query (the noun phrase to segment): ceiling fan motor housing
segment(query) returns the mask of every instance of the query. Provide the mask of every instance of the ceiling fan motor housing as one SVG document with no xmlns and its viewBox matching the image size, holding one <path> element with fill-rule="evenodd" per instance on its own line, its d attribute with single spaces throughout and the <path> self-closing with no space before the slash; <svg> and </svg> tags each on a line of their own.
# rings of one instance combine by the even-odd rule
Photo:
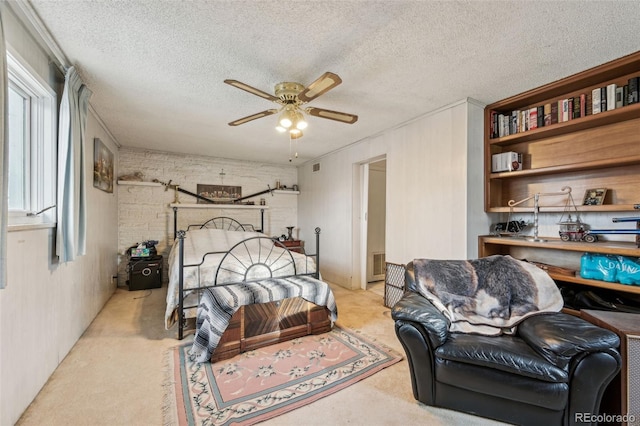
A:
<svg viewBox="0 0 640 426">
<path fill-rule="evenodd" d="M 305 87 L 302 84 L 293 82 L 284 82 L 278 83 L 275 87 L 275 95 L 284 103 L 298 103 L 298 94 L 303 91 Z"/>
</svg>

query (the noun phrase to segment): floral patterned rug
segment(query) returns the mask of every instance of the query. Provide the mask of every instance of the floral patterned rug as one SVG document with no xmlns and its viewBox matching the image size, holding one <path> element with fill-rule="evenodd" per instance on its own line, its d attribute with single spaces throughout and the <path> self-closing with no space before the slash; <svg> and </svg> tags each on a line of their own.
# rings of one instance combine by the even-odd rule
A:
<svg viewBox="0 0 640 426">
<path fill-rule="evenodd" d="M 240 354 L 233 358 L 215 363 L 197 363 L 191 360 L 189 352 L 191 344 L 174 347 L 170 352 L 169 380 L 165 424 L 188 425 L 250 425 L 275 417 L 345 388 L 401 360 L 401 354 L 355 332 L 335 327 L 332 331 L 319 335 L 311 335 Z"/>
</svg>

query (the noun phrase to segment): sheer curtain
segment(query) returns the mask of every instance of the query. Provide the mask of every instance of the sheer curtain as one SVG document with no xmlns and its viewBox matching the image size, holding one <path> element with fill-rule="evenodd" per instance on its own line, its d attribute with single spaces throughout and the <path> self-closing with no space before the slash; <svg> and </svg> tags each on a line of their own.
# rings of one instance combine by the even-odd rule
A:
<svg viewBox="0 0 640 426">
<path fill-rule="evenodd" d="M 0 71 L 1 75 L 0 90 L 0 194 L 0 266 L 0 288 L 6 287 L 7 281 L 7 234 L 8 212 L 8 148 L 7 111 L 7 98 L 8 82 L 6 58 L 6 50 L 2 20 L 2 16 L 0 12 Z"/>
<path fill-rule="evenodd" d="M 58 144 L 58 180 L 56 253 L 62 263 L 72 261 L 77 257 L 86 253 L 86 186 L 85 169 L 86 123 L 89 97 L 93 94 L 83 83 L 75 68 L 71 66 L 67 71 L 60 109 Z"/>
</svg>

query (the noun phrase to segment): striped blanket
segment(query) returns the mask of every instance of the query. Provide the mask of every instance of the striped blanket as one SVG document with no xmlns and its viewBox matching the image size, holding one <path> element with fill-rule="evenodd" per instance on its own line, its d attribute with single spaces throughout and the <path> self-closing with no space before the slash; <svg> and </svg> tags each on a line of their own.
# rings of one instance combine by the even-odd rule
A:
<svg viewBox="0 0 640 426">
<path fill-rule="evenodd" d="M 204 291 L 197 313 L 196 322 L 196 332 L 191 353 L 198 362 L 208 362 L 215 350 L 222 335 L 226 329 L 232 316 L 241 306 L 245 305 L 275 301 L 295 297 L 300 297 L 319 306 L 324 306 L 330 311 L 332 323 L 337 320 L 337 308 L 334 296 L 328 284 L 309 276 L 292 276 L 284 278 L 272 278 L 256 281 L 209 288 Z"/>
</svg>

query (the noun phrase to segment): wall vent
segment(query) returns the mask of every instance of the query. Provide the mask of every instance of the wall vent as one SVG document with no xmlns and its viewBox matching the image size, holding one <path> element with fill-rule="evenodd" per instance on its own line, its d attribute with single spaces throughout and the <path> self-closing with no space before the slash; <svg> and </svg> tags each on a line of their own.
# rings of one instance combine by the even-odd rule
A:
<svg viewBox="0 0 640 426">
<path fill-rule="evenodd" d="M 385 275 L 385 253 L 383 252 L 381 253 L 374 253 L 373 256 L 373 276 Z"/>
<path fill-rule="evenodd" d="M 320 170 L 320 164 L 318 163 L 314 164 L 313 165 L 313 172 L 316 172 Z"/>
</svg>

